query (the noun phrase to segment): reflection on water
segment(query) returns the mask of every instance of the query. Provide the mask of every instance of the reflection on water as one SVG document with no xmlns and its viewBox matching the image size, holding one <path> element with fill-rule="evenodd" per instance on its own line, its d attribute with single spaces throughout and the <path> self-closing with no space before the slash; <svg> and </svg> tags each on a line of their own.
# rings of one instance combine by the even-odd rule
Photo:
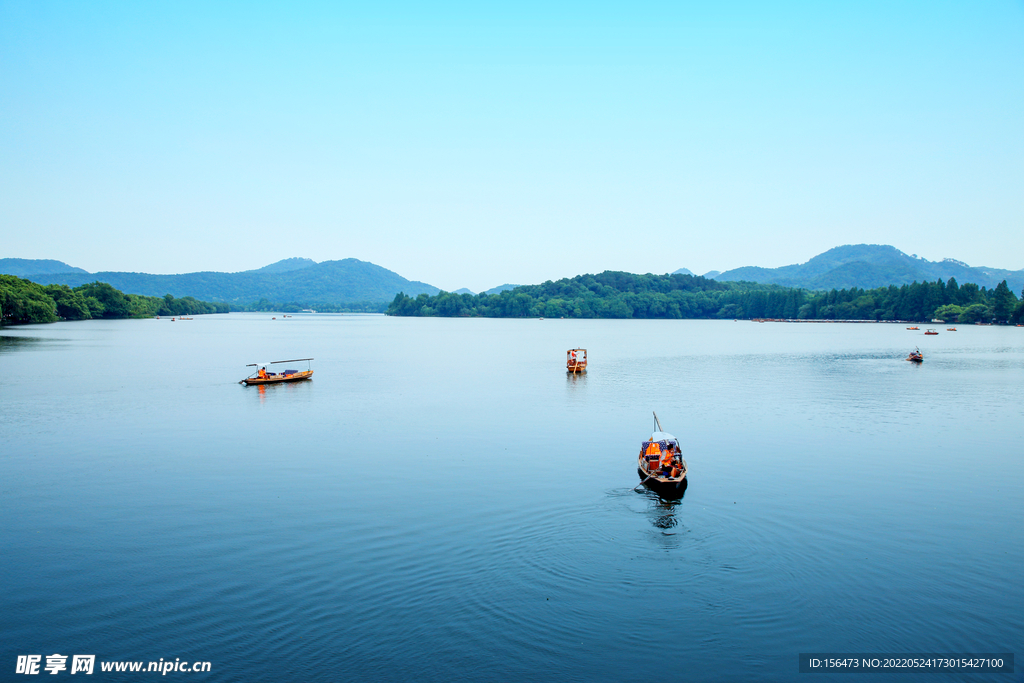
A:
<svg viewBox="0 0 1024 683">
<path fill-rule="evenodd" d="M 311 384 L 312 380 L 303 380 L 305 381 L 273 384 L 241 385 L 245 390 L 254 392 L 258 397 L 261 405 L 265 404 L 268 397 L 279 396 L 283 394 L 296 394 L 302 391 L 303 386 Z"/>
<path fill-rule="evenodd" d="M 654 527 L 664 530 L 668 530 L 677 526 L 678 522 L 677 515 L 681 510 L 681 505 L 688 486 L 689 479 L 684 479 L 677 498 L 667 499 L 661 497 L 653 491 L 646 488 L 635 489 L 642 493 L 650 502 L 647 513 Z"/>
<path fill-rule="evenodd" d="M 674 529 L 678 525 L 678 520 L 676 514 L 681 502 L 680 500 L 672 500 L 670 501 L 659 499 L 651 506 L 650 513 L 652 523 L 655 527 L 664 530 Z"/>
<path fill-rule="evenodd" d="M 577 373 L 566 372 L 566 386 L 571 391 L 577 391 L 585 388 L 587 384 L 587 372 Z"/>
<path fill-rule="evenodd" d="M 0 353 L 29 350 L 28 349 L 39 344 L 45 340 L 36 337 L 0 335 Z"/>
</svg>

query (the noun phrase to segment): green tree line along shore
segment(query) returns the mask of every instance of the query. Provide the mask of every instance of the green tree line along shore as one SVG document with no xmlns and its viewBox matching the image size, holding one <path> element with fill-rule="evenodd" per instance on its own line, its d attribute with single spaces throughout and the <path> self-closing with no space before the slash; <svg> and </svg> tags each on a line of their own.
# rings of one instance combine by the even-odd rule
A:
<svg viewBox="0 0 1024 683">
<path fill-rule="evenodd" d="M 595 275 L 585 275 L 521 287 L 491 295 L 443 293 L 411 297 L 400 292 L 385 309 L 388 315 L 411 316 L 729 319 L 734 318 L 772 318 L 818 320 L 892 320 L 925 321 L 936 318 L 953 323 L 1021 323 L 1024 318 L 1024 290 L 1019 300 L 1004 280 L 991 290 L 972 283 L 959 285 L 954 278 L 867 290 L 858 288 L 818 291 L 746 282 L 721 282 L 692 275 L 644 275 L 608 271 Z M 36 323 L 97 318 L 130 318 L 225 313 L 230 310 L 295 311 L 307 307 L 299 303 L 273 303 L 264 299 L 244 307 L 200 301 L 192 297 L 159 297 L 125 294 L 106 283 L 94 282 L 72 288 L 67 285 L 42 285 L 14 276 L 0 274 L 0 324 Z M 383 311 L 385 305 L 375 302 L 316 305 L 317 311 Z"/>
<path fill-rule="evenodd" d="M 720 282 L 692 275 L 639 275 L 609 270 L 596 275 L 585 275 L 516 288 L 493 295 L 453 294 L 445 291 L 433 296 L 421 294 L 415 298 L 399 293 L 387 308 L 386 314 L 399 316 L 490 317 L 730 319 L 739 318 L 763 318 L 821 320 L 927 321 L 935 318 L 964 324 L 978 322 L 1019 323 L 1024 315 L 1024 290 L 1019 300 L 1004 281 L 991 290 L 969 283 L 960 286 L 954 278 L 867 290 L 858 288 L 818 291 L 746 282 Z"/>
<path fill-rule="evenodd" d="M 263 298 L 258 301 L 247 305 L 232 305 L 231 311 L 260 312 L 278 312 L 291 313 L 314 309 L 318 312 L 325 313 L 384 313 L 389 303 L 377 301 L 349 302 L 331 304 L 327 303 L 275 302 Z"/>
<path fill-rule="evenodd" d="M 169 294 L 159 297 L 125 294 L 106 283 L 95 282 L 72 288 L 66 285 L 41 285 L 12 275 L 0 275 L 0 324 L 50 323 L 59 320 L 81 320 L 95 318 L 144 318 L 158 315 L 173 316 L 229 312 L 229 304 L 199 301 L 191 297 L 175 298 Z"/>
</svg>

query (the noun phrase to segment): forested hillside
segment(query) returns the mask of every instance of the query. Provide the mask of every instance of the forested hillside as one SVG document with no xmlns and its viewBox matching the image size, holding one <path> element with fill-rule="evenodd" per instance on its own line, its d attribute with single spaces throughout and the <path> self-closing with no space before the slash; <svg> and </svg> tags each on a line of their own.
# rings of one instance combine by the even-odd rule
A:
<svg viewBox="0 0 1024 683">
<path fill-rule="evenodd" d="M 762 318 L 849 320 L 929 320 L 936 316 L 952 322 L 1019 322 L 1024 305 L 1003 281 L 993 291 L 973 284 L 959 285 L 955 279 L 865 290 L 857 288 L 820 292 L 743 282 L 719 282 L 697 276 L 677 274 L 645 275 L 608 271 L 595 275 L 587 275 L 508 290 L 495 295 L 474 295 L 443 292 L 435 296 L 397 294 L 386 313 L 401 316 L 448 316 L 608 318 Z"/>
<path fill-rule="evenodd" d="M 81 320 L 93 318 L 138 318 L 159 315 L 173 316 L 229 312 L 228 304 L 202 302 L 191 297 L 175 298 L 169 294 L 163 297 L 149 297 L 122 293 L 106 283 L 94 282 L 72 288 L 66 285 L 41 285 L 12 275 L 0 275 L 0 324 L 50 323 L 59 320 Z"/>
<path fill-rule="evenodd" d="M 816 290 L 863 288 L 873 288 L 955 278 L 959 281 L 976 283 L 980 286 L 992 288 L 1005 279 L 1012 290 L 1024 287 L 1024 270 L 1015 271 L 985 267 L 973 267 L 954 259 L 946 259 L 936 262 L 908 255 L 892 246 L 859 244 L 836 247 L 816 256 L 805 263 L 774 268 L 744 267 L 727 271 L 714 276 L 718 281 L 746 281 Z"/>
<path fill-rule="evenodd" d="M 0 258 L 0 274 L 7 274 L 22 277 L 28 277 L 39 274 L 60 273 L 70 273 L 89 274 L 83 269 L 71 266 L 61 261 L 50 259 L 31 259 L 9 258 Z"/>
</svg>

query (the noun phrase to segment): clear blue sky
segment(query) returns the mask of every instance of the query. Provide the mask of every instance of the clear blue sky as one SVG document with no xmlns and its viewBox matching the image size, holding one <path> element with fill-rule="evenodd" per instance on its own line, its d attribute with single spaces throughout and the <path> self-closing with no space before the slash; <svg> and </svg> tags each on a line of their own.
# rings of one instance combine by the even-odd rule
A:
<svg viewBox="0 0 1024 683">
<path fill-rule="evenodd" d="M 55 258 L 89 270 L 131 270 L 162 273 L 255 268 L 284 257 L 361 258 L 446 289 L 528 283 L 608 269 L 659 273 L 685 266 L 696 272 L 800 262 L 841 243 L 884 243 L 935 260 L 951 256 L 975 265 L 1024 269 L 1024 2 L 879 2 L 385 3 L 0 2 L 0 257 Z"/>
</svg>

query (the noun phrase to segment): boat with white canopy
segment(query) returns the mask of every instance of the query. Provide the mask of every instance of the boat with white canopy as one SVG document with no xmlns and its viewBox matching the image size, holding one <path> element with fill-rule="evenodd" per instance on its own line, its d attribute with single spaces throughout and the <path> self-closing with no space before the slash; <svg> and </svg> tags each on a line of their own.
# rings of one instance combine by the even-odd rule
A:
<svg viewBox="0 0 1024 683">
<path fill-rule="evenodd" d="M 240 381 L 239 384 L 250 385 L 260 385 L 292 382 L 310 379 L 313 373 L 310 364 L 313 358 L 295 359 L 252 364 L 245 366 L 258 368 L 250 376 Z M 270 367 L 275 365 L 299 363 L 306 362 L 308 368 L 304 370 L 290 369 L 284 369 L 279 372 L 275 372 L 276 368 Z"/>
<path fill-rule="evenodd" d="M 655 412 L 654 416 L 655 430 L 648 440 L 643 441 L 638 458 L 637 471 L 643 486 L 664 498 L 681 498 L 687 486 L 687 463 L 682 456 L 678 440 L 674 435 L 663 431 Z"/>
</svg>

